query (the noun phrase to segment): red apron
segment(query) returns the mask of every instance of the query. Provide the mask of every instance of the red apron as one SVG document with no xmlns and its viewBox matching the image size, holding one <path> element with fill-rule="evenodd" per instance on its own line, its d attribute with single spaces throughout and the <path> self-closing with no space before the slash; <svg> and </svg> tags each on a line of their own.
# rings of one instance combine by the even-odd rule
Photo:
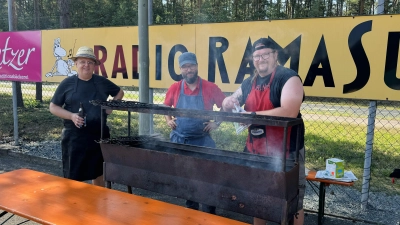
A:
<svg viewBox="0 0 400 225">
<path fill-rule="evenodd" d="M 262 125 L 251 125 L 248 130 L 248 136 L 246 141 L 246 145 L 247 149 L 250 153 L 271 156 L 282 157 L 282 147 L 284 130 L 283 127 L 268 126 Z M 271 76 L 270 80 L 268 84 L 264 89 L 264 91 L 256 89 L 256 82 L 253 82 L 252 88 L 246 100 L 244 109 L 249 112 L 259 111 L 270 110 L 275 108 L 272 103 L 270 99 L 270 87 L 275 74 L 275 70 Z M 289 156 L 290 140 L 290 136 L 291 126 L 287 130 L 286 158 Z"/>
</svg>

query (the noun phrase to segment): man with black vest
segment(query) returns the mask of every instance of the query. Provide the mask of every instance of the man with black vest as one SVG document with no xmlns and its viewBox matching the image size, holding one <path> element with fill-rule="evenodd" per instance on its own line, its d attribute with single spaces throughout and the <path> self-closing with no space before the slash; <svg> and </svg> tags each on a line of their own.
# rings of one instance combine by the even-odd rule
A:
<svg viewBox="0 0 400 225">
<path fill-rule="evenodd" d="M 254 74 L 250 77 L 244 80 L 239 88 L 230 96 L 224 99 L 223 104 L 223 110 L 230 111 L 236 107 L 244 105 L 245 113 L 256 115 L 276 116 L 283 117 L 301 118 L 300 107 L 304 98 L 304 92 L 302 83 L 298 74 L 294 71 L 279 65 L 278 60 L 278 54 L 279 48 L 274 42 L 267 38 L 261 38 L 253 44 L 252 58 L 255 69 Z M 282 127 L 251 125 L 248 129 L 248 135 L 244 151 L 250 153 L 271 156 L 281 156 L 284 132 Z M 304 125 L 302 124 L 300 137 L 299 162 L 300 166 L 299 181 L 299 191 L 298 214 L 294 220 L 294 224 L 304 224 L 304 216 L 303 203 L 305 184 L 304 151 Z M 288 139 L 286 157 L 294 157 L 297 133 L 297 129 L 288 129 Z M 254 225 L 265 225 L 266 221 L 258 218 L 254 218 Z"/>
</svg>

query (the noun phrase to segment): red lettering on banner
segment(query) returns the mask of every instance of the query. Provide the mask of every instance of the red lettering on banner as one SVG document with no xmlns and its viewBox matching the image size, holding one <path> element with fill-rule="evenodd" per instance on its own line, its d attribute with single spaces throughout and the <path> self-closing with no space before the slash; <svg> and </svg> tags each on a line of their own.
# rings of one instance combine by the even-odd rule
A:
<svg viewBox="0 0 400 225">
<path fill-rule="evenodd" d="M 132 45 L 132 79 L 139 79 L 138 66 L 138 45 Z"/>
<path fill-rule="evenodd" d="M 128 79 L 128 73 L 127 75 L 126 65 L 123 48 L 122 45 L 117 45 L 116 49 L 116 53 L 115 53 L 113 69 L 112 74 L 112 78 L 116 78 L 118 72 L 123 74 L 123 79 Z M 118 67 L 119 63 L 121 64 L 121 67 Z"/>
<path fill-rule="evenodd" d="M 107 59 L 107 50 L 104 46 L 96 45 L 94 47 L 94 53 L 96 57 L 100 62 L 100 65 L 95 67 L 95 73 L 103 76 L 104 77 L 108 78 L 107 73 L 105 68 L 104 63 Z M 102 54 L 102 57 L 99 56 L 99 52 L 103 53 Z M 100 74 L 99 72 L 99 68 L 101 72 Z"/>
</svg>

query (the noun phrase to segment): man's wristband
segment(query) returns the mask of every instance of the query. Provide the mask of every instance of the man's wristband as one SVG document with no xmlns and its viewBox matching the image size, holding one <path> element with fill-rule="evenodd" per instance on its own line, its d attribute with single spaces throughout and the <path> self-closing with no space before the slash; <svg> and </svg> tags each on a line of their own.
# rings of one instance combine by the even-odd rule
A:
<svg viewBox="0 0 400 225">
<path fill-rule="evenodd" d="M 221 121 L 217 121 L 215 122 L 217 126 L 221 126 L 219 125 L 223 122 Z"/>
<path fill-rule="evenodd" d="M 251 112 L 251 115 L 257 115 L 256 112 L 252 111 L 254 112 Z"/>
</svg>

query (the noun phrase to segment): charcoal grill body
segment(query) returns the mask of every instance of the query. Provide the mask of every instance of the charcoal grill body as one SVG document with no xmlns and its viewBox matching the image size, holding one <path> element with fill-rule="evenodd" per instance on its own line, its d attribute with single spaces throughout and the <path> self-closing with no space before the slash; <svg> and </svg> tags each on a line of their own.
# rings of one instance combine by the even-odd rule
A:
<svg viewBox="0 0 400 225">
<path fill-rule="evenodd" d="M 127 139 L 112 139 L 100 141 L 104 159 L 104 177 L 106 181 L 119 183 L 198 202 L 224 209 L 282 224 L 291 224 L 293 216 L 297 211 L 298 193 L 298 181 L 299 167 L 296 159 L 287 161 L 284 150 L 281 158 L 268 157 L 245 153 L 234 152 L 211 148 L 187 145 L 161 141 L 152 138 L 136 139 L 125 138 Z M 288 127 L 298 125 L 302 123 L 301 119 L 243 115 L 221 112 L 195 112 L 198 110 L 186 110 L 169 108 L 134 102 L 134 106 L 117 104 L 110 106 L 108 102 L 100 102 L 101 108 L 167 115 L 193 117 L 221 121 L 226 121 L 278 126 L 283 126 L 286 132 Z M 286 147 L 282 143 L 282 148 Z"/>
</svg>

